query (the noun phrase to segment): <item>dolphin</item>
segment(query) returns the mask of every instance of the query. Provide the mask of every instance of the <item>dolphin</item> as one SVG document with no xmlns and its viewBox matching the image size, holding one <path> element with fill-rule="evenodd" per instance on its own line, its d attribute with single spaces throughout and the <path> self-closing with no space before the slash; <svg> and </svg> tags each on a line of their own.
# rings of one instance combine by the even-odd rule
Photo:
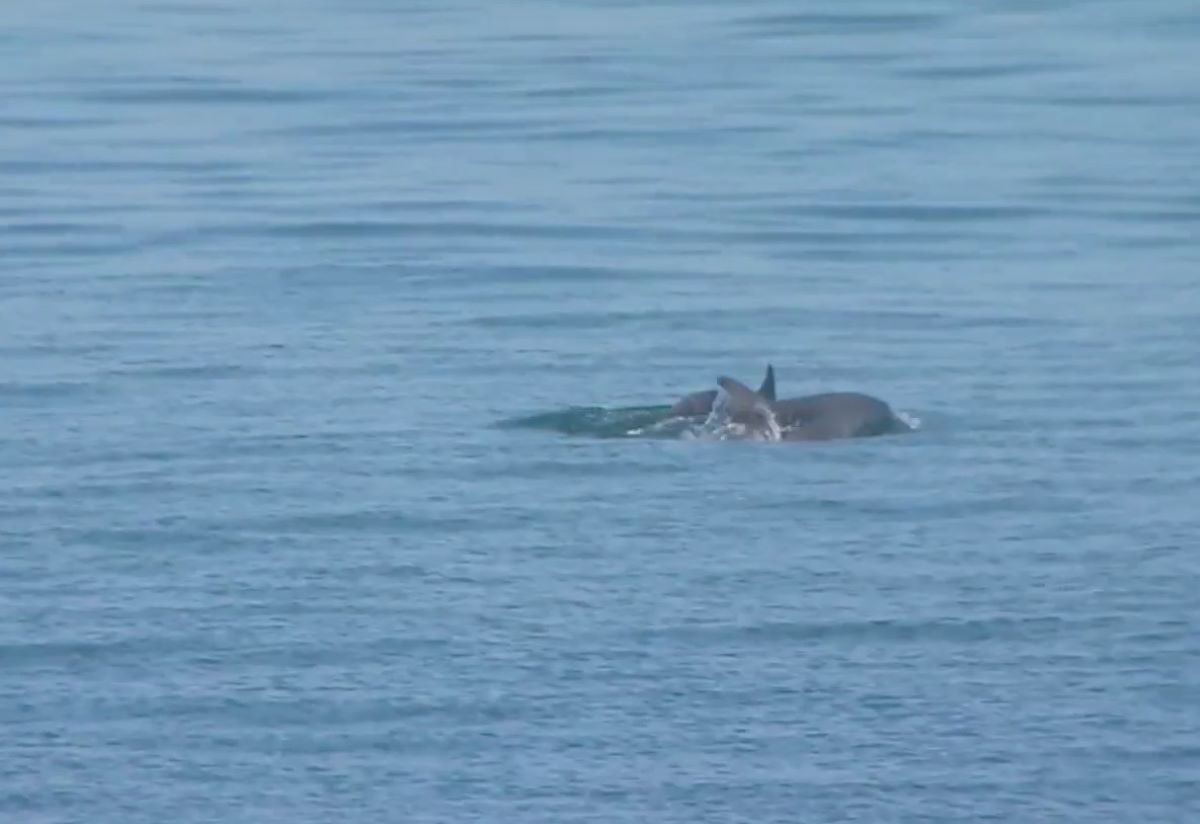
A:
<svg viewBox="0 0 1200 824">
<path fill-rule="evenodd" d="M 911 427 L 896 415 L 886 402 L 866 394 L 854 392 L 831 392 L 777 401 L 770 405 L 783 432 L 783 439 L 790 441 L 810 441 L 873 436 L 910 431 Z"/>
<path fill-rule="evenodd" d="M 669 417 L 706 417 L 712 412 L 714 403 L 718 394 L 718 390 L 707 390 L 705 391 L 692 393 L 683 397 L 672 406 L 669 413 Z M 756 394 L 769 401 L 774 401 L 776 397 L 775 377 L 773 367 L 768 363 L 765 377 Z"/>
<path fill-rule="evenodd" d="M 732 378 L 722 376 L 717 382 L 727 397 L 715 399 L 706 425 L 738 424 L 749 438 L 762 440 L 815 441 L 874 436 L 911 431 L 912 427 L 896 415 L 887 403 L 873 396 L 856 392 L 830 392 L 780 400 L 770 397 L 760 389 L 757 393 Z M 770 388 L 774 390 L 774 375 L 771 369 L 768 374 Z"/>
</svg>

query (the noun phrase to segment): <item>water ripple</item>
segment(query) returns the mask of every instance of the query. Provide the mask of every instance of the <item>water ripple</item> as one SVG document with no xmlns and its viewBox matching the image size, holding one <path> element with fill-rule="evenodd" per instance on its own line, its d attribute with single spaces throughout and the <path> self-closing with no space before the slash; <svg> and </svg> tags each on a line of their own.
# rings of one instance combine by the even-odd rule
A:
<svg viewBox="0 0 1200 824">
<path fill-rule="evenodd" d="M 7 71 L 0 80 L 0 357 L 0 576 L 0 818 L 22 821 L 394 820 L 435 821 L 1179 821 L 1197 818 L 1197 522 L 1200 164 L 1195 163 L 1197 15 L 1185 1 L 866 5 L 824 10 L 765 0 L 740 5 L 667 1 L 248 4 L 119 0 L 108 4 L 8 4 L 0 16 Z M 836 389 L 869 390 L 923 422 L 916 436 L 786 450 L 627 435 L 721 374 L 758 377 L 769 362 L 784 397 Z"/>
</svg>

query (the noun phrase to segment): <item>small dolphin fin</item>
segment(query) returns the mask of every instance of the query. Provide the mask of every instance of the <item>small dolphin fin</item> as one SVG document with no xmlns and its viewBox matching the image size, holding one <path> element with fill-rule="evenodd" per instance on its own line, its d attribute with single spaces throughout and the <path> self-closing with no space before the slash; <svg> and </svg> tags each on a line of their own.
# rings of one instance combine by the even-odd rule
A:
<svg viewBox="0 0 1200 824">
<path fill-rule="evenodd" d="M 766 374 L 762 383 L 758 391 L 759 395 L 772 402 L 776 400 L 775 376 L 772 365 L 768 364 Z"/>
<path fill-rule="evenodd" d="M 769 401 L 765 398 L 734 379 L 723 376 L 717 381 L 723 391 L 714 407 L 714 414 L 717 414 L 718 406 L 723 407 L 722 415 L 729 423 L 735 423 L 747 428 L 746 435 L 752 439 L 777 441 L 781 439 L 781 431 Z M 723 394 L 724 402 L 720 402 Z"/>
<path fill-rule="evenodd" d="M 770 409 L 763 397 L 735 379 L 723 376 L 718 379 L 718 383 L 725 391 L 729 397 L 731 405 L 731 412 L 735 415 L 742 413 L 754 413 L 765 412 L 770 414 Z"/>
</svg>

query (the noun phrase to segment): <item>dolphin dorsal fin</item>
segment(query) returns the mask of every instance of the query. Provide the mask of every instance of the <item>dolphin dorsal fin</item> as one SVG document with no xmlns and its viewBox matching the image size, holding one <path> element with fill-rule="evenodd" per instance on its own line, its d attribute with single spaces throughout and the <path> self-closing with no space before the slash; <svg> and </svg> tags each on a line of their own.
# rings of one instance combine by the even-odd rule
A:
<svg viewBox="0 0 1200 824">
<path fill-rule="evenodd" d="M 757 393 L 767 400 L 773 402 L 776 400 L 776 395 L 775 376 L 772 365 L 768 364 L 765 377 Z"/>
</svg>

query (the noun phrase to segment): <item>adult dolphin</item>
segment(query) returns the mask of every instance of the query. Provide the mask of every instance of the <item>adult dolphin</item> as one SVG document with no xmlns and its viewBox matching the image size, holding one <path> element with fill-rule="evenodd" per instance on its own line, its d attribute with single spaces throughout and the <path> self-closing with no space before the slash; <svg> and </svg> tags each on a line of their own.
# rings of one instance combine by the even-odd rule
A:
<svg viewBox="0 0 1200 824">
<path fill-rule="evenodd" d="M 768 440 L 813 441 L 874 436 L 908 431 L 912 428 L 896 415 L 887 403 L 870 395 L 854 392 L 833 392 L 773 401 L 728 377 L 721 377 L 717 383 L 729 395 L 723 413 L 728 421 L 742 426 L 749 437 Z"/>
<path fill-rule="evenodd" d="M 874 436 L 911 431 L 911 427 L 896 415 L 887 403 L 870 395 L 854 392 L 831 392 L 777 401 L 770 405 L 782 431 L 784 441 L 811 441 Z"/>
<path fill-rule="evenodd" d="M 707 390 L 686 395 L 673 405 L 669 413 L 670 417 L 706 417 L 712 412 L 714 402 L 718 394 L 718 390 Z M 770 402 L 775 400 L 776 396 L 775 376 L 772 365 L 768 364 L 764 379 L 756 394 Z"/>
</svg>

